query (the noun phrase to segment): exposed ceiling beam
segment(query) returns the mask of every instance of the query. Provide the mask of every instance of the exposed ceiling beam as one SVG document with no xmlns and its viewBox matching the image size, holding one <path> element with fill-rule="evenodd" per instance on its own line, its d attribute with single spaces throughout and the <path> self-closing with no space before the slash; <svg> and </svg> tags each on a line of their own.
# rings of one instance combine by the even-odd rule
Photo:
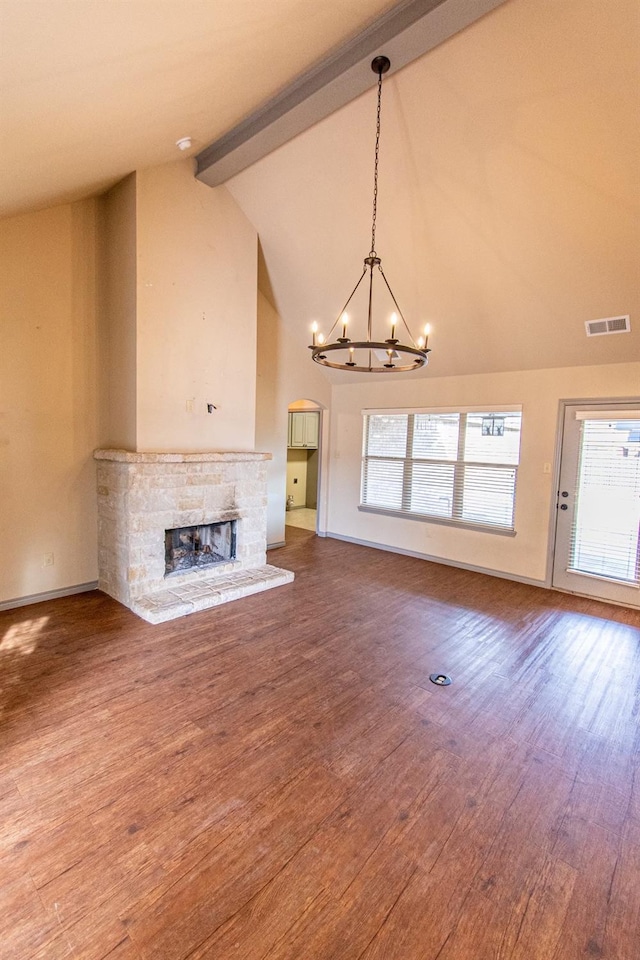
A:
<svg viewBox="0 0 640 960">
<path fill-rule="evenodd" d="M 421 56 L 506 1 L 504 0 L 404 0 L 358 35 L 302 75 L 274 98 L 196 156 L 196 178 L 211 186 L 219 185 L 346 104 L 376 84 L 377 79 L 371 68 L 371 58 L 382 52 L 391 60 L 391 72 L 396 71 Z"/>
</svg>

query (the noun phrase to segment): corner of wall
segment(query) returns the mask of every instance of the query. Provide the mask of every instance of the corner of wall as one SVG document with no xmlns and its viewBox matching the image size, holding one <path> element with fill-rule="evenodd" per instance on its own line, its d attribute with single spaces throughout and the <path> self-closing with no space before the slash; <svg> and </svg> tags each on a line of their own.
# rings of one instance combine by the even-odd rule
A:
<svg viewBox="0 0 640 960">
<path fill-rule="evenodd" d="M 105 445 L 135 450 L 137 443 L 137 177 L 135 172 L 126 177 L 102 197 L 101 244 L 102 297 L 100 306 L 101 340 L 105 354 L 103 395 L 107 402 L 102 419 L 105 430 Z"/>
</svg>

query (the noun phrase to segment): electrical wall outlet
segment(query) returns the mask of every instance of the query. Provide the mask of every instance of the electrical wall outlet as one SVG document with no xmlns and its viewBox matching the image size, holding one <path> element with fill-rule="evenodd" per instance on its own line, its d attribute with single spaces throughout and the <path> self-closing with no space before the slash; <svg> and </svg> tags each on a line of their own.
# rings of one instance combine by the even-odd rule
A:
<svg viewBox="0 0 640 960">
<path fill-rule="evenodd" d="M 194 400 L 192 399 L 187 399 L 186 402 L 186 412 L 189 413 L 193 413 L 194 411 Z"/>
<path fill-rule="evenodd" d="M 42 567 L 50 567 L 54 566 L 54 555 L 51 551 L 51 553 L 44 553 L 42 556 Z"/>
</svg>

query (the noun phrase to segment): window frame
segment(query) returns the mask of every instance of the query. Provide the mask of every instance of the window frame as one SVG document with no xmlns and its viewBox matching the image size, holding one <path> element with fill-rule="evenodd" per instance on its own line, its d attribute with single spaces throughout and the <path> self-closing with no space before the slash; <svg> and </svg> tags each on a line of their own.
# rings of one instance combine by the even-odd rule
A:
<svg viewBox="0 0 640 960">
<path fill-rule="evenodd" d="M 363 410 L 363 428 L 361 466 L 360 503 L 357 509 L 362 512 L 439 524 L 451 527 L 484 532 L 500 536 L 515 537 L 516 501 L 522 441 L 522 406 L 515 404 L 508 407 L 441 408 L 435 409 L 387 409 Z M 413 464 L 445 465 L 453 468 L 453 487 L 451 511 L 461 510 L 463 503 L 464 472 L 466 467 L 496 469 L 508 469 L 514 471 L 512 527 L 463 519 L 459 514 L 448 517 L 408 510 L 412 489 Z M 465 461 L 466 432 L 468 415 L 480 413 L 492 416 L 520 415 L 520 432 L 517 463 Z M 446 415 L 453 414 L 458 416 L 458 439 L 456 459 L 413 457 L 413 446 L 415 431 L 415 417 L 420 414 Z M 364 502 L 367 465 L 369 461 L 389 461 L 403 464 L 401 508 L 390 508 Z M 369 432 L 369 419 L 375 416 L 407 416 L 405 456 L 368 454 Z"/>
</svg>

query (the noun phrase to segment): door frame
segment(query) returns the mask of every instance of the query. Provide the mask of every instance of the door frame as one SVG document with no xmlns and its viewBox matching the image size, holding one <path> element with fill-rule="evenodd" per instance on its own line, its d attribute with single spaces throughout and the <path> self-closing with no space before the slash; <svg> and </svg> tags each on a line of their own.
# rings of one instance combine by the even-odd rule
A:
<svg viewBox="0 0 640 960">
<path fill-rule="evenodd" d="M 290 412 L 315 412 L 319 414 L 318 457 L 316 536 L 326 537 L 328 481 L 328 464 L 327 460 L 329 446 L 326 434 L 329 424 L 329 406 L 309 397 L 297 397 L 286 405 L 287 419 Z M 291 407 L 301 402 L 311 405 L 309 407 L 291 411 Z M 288 440 L 285 451 L 285 461 L 288 451 Z M 286 526 L 286 512 L 283 525 Z"/>
<path fill-rule="evenodd" d="M 545 584 L 548 589 L 574 596 L 587 596 L 578 593 L 553 586 L 553 572 L 556 544 L 556 531 L 557 507 L 560 489 L 560 476 L 566 408 L 575 405 L 597 405 L 636 403 L 640 402 L 640 396 L 592 397 L 563 399 L 559 400 L 556 430 L 556 441 L 552 472 L 553 481 L 551 491 L 550 513 L 549 515 L 547 561 Z M 631 609 L 625 604 L 610 600 L 599 600 L 596 602 L 609 603 Z M 596 599 L 591 596 L 587 599 Z"/>
</svg>

